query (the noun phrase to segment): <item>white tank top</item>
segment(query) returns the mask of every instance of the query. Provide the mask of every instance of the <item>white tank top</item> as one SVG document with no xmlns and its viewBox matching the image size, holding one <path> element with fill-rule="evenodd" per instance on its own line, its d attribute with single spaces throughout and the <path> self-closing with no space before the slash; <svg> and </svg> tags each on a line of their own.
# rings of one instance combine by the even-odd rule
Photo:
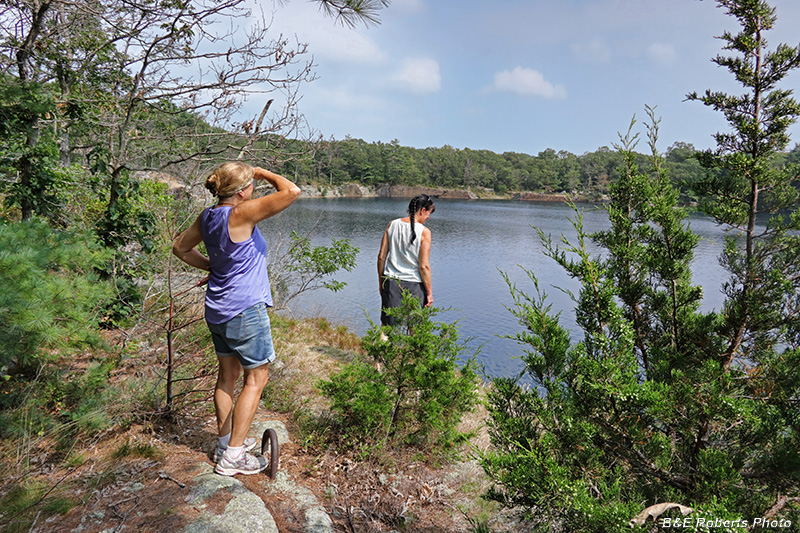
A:
<svg viewBox="0 0 800 533">
<path fill-rule="evenodd" d="M 384 276 L 404 281 L 422 282 L 419 272 L 419 250 L 424 226 L 418 223 L 414 224 L 416 239 L 411 244 L 411 224 L 404 222 L 400 219 L 395 219 L 390 224 L 387 230 L 387 234 L 389 246 L 388 256 L 384 268 Z"/>
</svg>

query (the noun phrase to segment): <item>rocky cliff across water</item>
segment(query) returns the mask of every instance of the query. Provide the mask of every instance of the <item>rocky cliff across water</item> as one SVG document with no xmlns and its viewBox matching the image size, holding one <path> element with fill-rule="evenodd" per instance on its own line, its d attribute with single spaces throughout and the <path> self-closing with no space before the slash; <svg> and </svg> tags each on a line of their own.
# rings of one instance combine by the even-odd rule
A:
<svg viewBox="0 0 800 533">
<path fill-rule="evenodd" d="M 411 198 L 419 194 L 426 194 L 436 198 L 455 199 L 477 199 L 481 197 L 469 190 L 424 187 L 420 186 L 393 185 L 382 185 L 375 189 L 361 185 L 351 183 L 329 188 L 323 186 L 305 185 L 301 186 L 302 193 L 301 197 L 374 197 L 401 198 Z"/>
<path fill-rule="evenodd" d="M 302 185 L 302 197 L 318 198 L 322 197 L 331 198 L 341 197 L 362 198 L 373 197 L 396 198 L 411 198 L 419 194 L 426 194 L 436 198 L 468 200 L 487 199 L 505 199 L 519 201 L 542 202 L 565 202 L 571 200 L 577 202 L 587 201 L 586 197 L 579 195 L 568 195 L 564 193 L 555 193 L 551 194 L 531 192 L 522 192 L 506 195 L 499 195 L 488 189 L 478 189 L 477 193 L 472 190 L 386 184 L 373 188 L 357 184 L 351 183 L 329 188 L 324 186 L 308 185 Z"/>
<path fill-rule="evenodd" d="M 426 194 L 436 198 L 466 200 L 491 199 L 505 199 L 519 201 L 544 202 L 563 202 L 571 200 L 577 202 L 587 201 L 586 197 L 579 195 L 569 195 L 562 193 L 551 194 L 531 192 L 518 192 L 513 194 L 499 195 L 491 189 L 479 188 L 472 190 L 384 184 L 376 188 L 354 183 L 348 183 L 343 185 L 331 186 L 306 184 L 300 186 L 302 192 L 301 197 L 310 198 L 366 198 L 373 197 L 396 198 L 411 198 L 420 194 Z M 140 179 L 149 179 L 165 183 L 168 187 L 171 194 L 176 195 L 186 194 L 188 188 L 174 177 L 166 173 L 142 172 L 135 175 Z M 197 184 L 191 189 L 191 194 L 197 197 L 206 197 L 205 190 Z"/>
</svg>

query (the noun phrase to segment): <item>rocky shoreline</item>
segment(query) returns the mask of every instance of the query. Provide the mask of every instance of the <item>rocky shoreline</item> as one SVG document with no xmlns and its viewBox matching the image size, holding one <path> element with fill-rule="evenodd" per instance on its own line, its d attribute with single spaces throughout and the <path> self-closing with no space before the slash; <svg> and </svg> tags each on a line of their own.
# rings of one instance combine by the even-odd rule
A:
<svg viewBox="0 0 800 533">
<path fill-rule="evenodd" d="M 476 190 L 437 188 L 419 186 L 393 185 L 385 184 L 375 188 L 353 183 L 349 183 L 329 188 L 316 185 L 301 185 L 301 198 L 367 198 L 372 197 L 395 198 L 411 198 L 420 194 L 426 194 L 435 198 L 469 200 L 494 199 L 504 199 L 518 201 L 545 202 L 566 202 L 571 200 L 577 202 L 587 201 L 583 195 L 568 195 L 564 193 L 551 194 L 530 192 L 520 192 L 504 195 L 499 195 L 490 189 L 480 188 Z"/>
<path fill-rule="evenodd" d="M 433 187 L 383 184 L 376 187 L 370 187 L 355 183 L 347 183 L 342 185 L 330 186 L 309 184 L 299 185 L 302 191 L 301 198 L 369 198 L 373 197 L 392 198 L 411 198 L 420 194 L 426 194 L 435 198 L 463 200 L 506 200 L 534 202 L 565 202 L 572 201 L 580 203 L 590 201 L 585 195 L 573 193 L 544 193 L 525 191 L 506 194 L 498 194 L 492 189 L 481 187 L 470 189 L 439 188 Z M 149 179 L 166 184 L 171 194 L 178 196 L 185 193 L 190 187 L 182 183 L 173 176 L 165 173 L 151 172 L 143 172 L 135 174 L 138 179 Z M 203 195 L 204 191 L 191 193 L 195 195 Z"/>
</svg>

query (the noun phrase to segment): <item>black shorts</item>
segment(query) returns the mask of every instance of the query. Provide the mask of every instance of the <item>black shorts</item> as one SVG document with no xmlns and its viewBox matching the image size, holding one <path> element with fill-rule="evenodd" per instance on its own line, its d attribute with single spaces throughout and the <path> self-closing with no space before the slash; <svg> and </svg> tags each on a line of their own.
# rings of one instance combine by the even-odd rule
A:
<svg viewBox="0 0 800 533">
<path fill-rule="evenodd" d="M 384 277 L 382 281 L 381 300 L 382 309 L 381 314 L 381 323 L 384 325 L 395 326 L 395 318 L 387 315 L 384 310 L 388 308 L 393 308 L 401 306 L 402 302 L 402 294 L 403 290 L 408 291 L 411 295 L 419 300 L 421 306 L 424 306 L 426 302 L 426 294 L 423 282 L 417 282 L 403 281 Z"/>
</svg>

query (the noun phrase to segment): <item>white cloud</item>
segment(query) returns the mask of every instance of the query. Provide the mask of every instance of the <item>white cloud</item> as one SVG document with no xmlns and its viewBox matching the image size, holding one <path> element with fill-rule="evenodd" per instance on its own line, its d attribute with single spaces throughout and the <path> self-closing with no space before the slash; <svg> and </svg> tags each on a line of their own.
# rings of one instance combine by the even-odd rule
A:
<svg viewBox="0 0 800 533">
<path fill-rule="evenodd" d="M 653 43 L 647 48 L 646 53 L 650 59 L 661 65 L 666 65 L 674 63 L 677 57 L 676 51 L 672 45 L 661 43 Z"/>
<path fill-rule="evenodd" d="M 419 94 L 437 92 L 441 89 L 441 76 L 438 62 L 432 59 L 426 58 L 420 58 L 416 59 L 407 59 L 404 63 L 401 71 L 392 77 L 392 79 L 400 89 Z"/>
<path fill-rule="evenodd" d="M 563 99 L 567 97 L 566 89 L 560 85 L 555 85 L 545 80 L 541 73 L 533 69 L 520 67 L 519 66 L 510 71 L 503 71 L 495 74 L 494 78 L 494 82 L 491 89 L 501 92 L 510 92 L 524 96 L 537 96 L 549 99 Z"/>
<path fill-rule="evenodd" d="M 579 61 L 592 64 L 608 64 L 611 60 L 611 51 L 608 45 L 603 41 L 599 39 L 594 39 L 588 42 L 574 43 L 571 48 L 574 54 Z"/>
</svg>

